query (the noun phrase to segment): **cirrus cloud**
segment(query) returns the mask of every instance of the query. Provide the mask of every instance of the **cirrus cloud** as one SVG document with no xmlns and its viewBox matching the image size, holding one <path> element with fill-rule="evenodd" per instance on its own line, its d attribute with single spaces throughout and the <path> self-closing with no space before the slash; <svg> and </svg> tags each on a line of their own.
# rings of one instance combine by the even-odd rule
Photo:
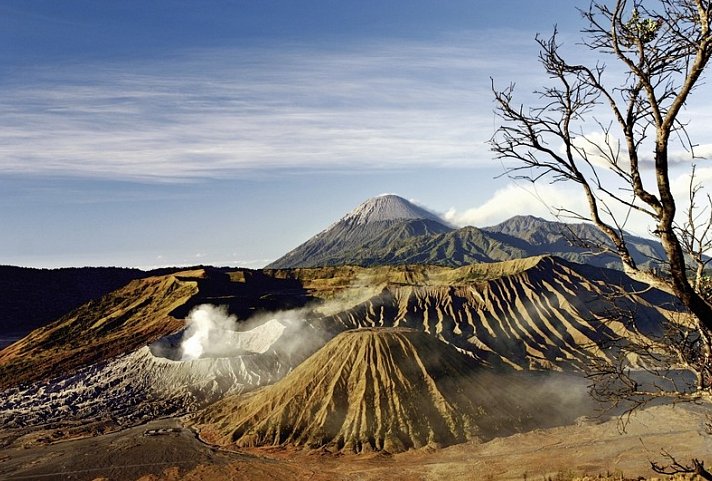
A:
<svg viewBox="0 0 712 481">
<path fill-rule="evenodd" d="M 471 164 L 476 159 L 486 163 L 490 157 L 486 142 L 492 132 L 491 96 L 489 92 L 489 75 L 496 71 L 509 78 L 515 66 L 523 63 L 515 40 L 508 39 L 511 55 L 492 54 L 480 37 L 463 37 L 430 43 L 398 41 L 376 43 L 337 50 L 305 46 L 194 51 L 148 63 L 108 63 L 29 70 L 1 83 L 0 106 L 5 114 L 0 119 L 0 169 L 7 173 L 72 175 L 147 181 L 176 181 L 246 175 L 284 170 L 387 169 Z"/>
</svg>

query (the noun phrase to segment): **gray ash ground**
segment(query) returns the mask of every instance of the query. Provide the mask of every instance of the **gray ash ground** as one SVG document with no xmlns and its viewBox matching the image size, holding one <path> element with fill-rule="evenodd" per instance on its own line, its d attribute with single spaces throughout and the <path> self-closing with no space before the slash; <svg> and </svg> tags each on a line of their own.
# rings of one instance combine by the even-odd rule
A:
<svg viewBox="0 0 712 481">
<path fill-rule="evenodd" d="M 207 357 L 184 361 L 161 342 L 109 361 L 96 364 L 77 370 L 73 375 L 11 388 L 0 393 L 0 446 L 7 445 L 13 440 L 32 432 L 44 431 L 45 435 L 34 440 L 44 442 L 87 434 L 98 434 L 140 424 L 157 418 L 179 415 L 194 411 L 228 394 L 247 392 L 280 379 L 317 347 L 287 354 L 280 350 L 281 337 L 268 346 L 261 346 L 262 352 L 249 352 L 237 346 L 239 354 L 229 357 Z"/>
<path fill-rule="evenodd" d="M 218 465 L 252 457 L 232 453 L 217 451 L 198 441 L 191 430 L 183 428 L 177 419 L 167 419 L 105 435 L 55 443 L 44 446 L 25 447 L 18 445 L 3 449 L 0 455 L 0 480 L 65 480 L 90 481 L 98 478 L 119 479 L 134 479 L 147 474 L 159 475 L 168 467 L 176 467 L 180 470 L 187 470 L 199 464 Z M 145 436 L 146 431 L 165 430 L 165 435 Z"/>
</svg>

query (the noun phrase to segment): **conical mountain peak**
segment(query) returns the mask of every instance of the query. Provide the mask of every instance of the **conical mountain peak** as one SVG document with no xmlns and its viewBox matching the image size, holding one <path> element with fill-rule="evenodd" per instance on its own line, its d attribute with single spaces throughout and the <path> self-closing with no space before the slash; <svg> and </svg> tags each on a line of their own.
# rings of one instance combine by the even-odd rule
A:
<svg viewBox="0 0 712 481">
<path fill-rule="evenodd" d="M 395 194 L 384 194 L 369 199 L 341 219 L 351 224 L 367 224 L 377 222 L 403 220 L 432 220 L 446 225 L 445 221 L 435 214 Z"/>
<path fill-rule="evenodd" d="M 517 383 L 513 381 L 503 383 L 497 374 L 477 369 L 473 360 L 460 353 L 453 347 L 422 332 L 399 328 L 371 328 L 345 332 L 336 337 L 282 380 L 248 398 L 228 397 L 208 408 L 197 420 L 203 437 L 213 443 L 244 447 L 289 444 L 314 448 L 326 446 L 347 452 L 380 451 L 397 452 L 428 445 L 443 446 L 475 439 L 488 439 L 494 436 L 519 430 L 522 426 L 522 413 L 515 399 L 504 388 Z"/>
<path fill-rule="evenodd" d="M 446 222 L 435 214 L 399 196 L 392 194 L 384 194 L 367 200 L 326 229 L 267 266 L 267 268 L 313 267 L 317 266 L 350 264 L 354 265 L 369 265 L 373 256 L 377 259 L 382 258 L 403 243 L 418 237 L 445 233 L 454 230 Z"/>
</svg>

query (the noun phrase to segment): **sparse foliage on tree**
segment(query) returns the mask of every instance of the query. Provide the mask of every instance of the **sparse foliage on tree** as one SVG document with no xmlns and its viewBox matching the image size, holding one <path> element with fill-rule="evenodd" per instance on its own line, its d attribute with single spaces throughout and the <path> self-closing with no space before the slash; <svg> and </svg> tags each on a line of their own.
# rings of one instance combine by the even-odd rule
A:
<svg viewBox="0 0 712 481">
<path fill-rule="evenodd" d="M 711 359 L 712 317 L 709 280 L 705 275 L 712 243 L 712 199 L 703 192 L 703 186 L 695 179 L 695 140 L 689 137 L 683 110 L 702 83 L 712 54 L 712 0 L 593 0 L 587 9 L 580 11 L 585 21 L 582 43 L 584 53 L 578 59 L 568 59 L 556 28 L 550 38 L 538 37 L 540 63 L 552 82 L 538 91 L 536 105 L 524 105 L 516 100 L 514 83 L 499 89 L 493 80 L 493 92 L 501 124 L 491 140 L 491 148 L 507 167 L 511 176 L 533 182 L 566 182 L 579 186 L 588 207 L 584 213 L 563 205 L 558 207 L 558 215 L 593 222 L 606 236 L 610 244 L 603 247 L 616 252 L 628 276 L 675 295 L 689 316 L 672 324 L 666 343 L 628 343 L 626 353 L 648 359 L 647 366 L 688 367 L 697 373 L 694 389 L 680 389 L 673 384 L 645 386 L 627 370 L 624 358 L 618 366 L 598 366 L 602 378 L 611 382 L 598 385 L 599 394 L 631 400 L 649 399 L 656 395 L 695 399 L 710 394 L 712 387 Z M 650 272 L 640 267 L 630 254 L 625 227 L 631 216 L 649 221 L 650 233 L 658 238 L 664 250 L 663 269 Z M 671 180 L 672 147 L 687 150 L 690 181 L 687 198 L 676 198 Z M 676 469 L 705 470 L 696 460 L 691 467 L 677 464 Z"/>
</svg>

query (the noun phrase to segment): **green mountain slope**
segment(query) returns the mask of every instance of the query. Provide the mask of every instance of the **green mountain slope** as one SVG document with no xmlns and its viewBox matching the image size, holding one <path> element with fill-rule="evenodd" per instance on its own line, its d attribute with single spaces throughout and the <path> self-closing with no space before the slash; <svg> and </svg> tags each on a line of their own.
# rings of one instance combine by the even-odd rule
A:
<svg viewBox="0 0 712 481">
<path fill-rule="evenodd" d="M 504 245 L 521 248 L 529 255 L 553 255 L 576 262 L 618 269 L 622 267 L 616 256 L 611 253 L 601 252 L 600 246 L 613 246 L 607 237 L 593 225 L 583 223 L 571 224 L 549 221 L 532 216 L 515 216 L 495 226 L 482 229 Z M 665 258 L 663 248 L 658 242 L 628 234 L 626 238 L 632 257 L 640 266 L 651 269 L 660 267 L 660 260 Z"/>
<path fill-rule="evenodd" d="M 576 262 L 617 269 L 622 267 L 615 254 L 604 251 L 611 243 L 597 228 L 589 224 L 568 224 L 549 221 L 531 216 L 516 216 L 496 226 L 481 228 L 469 226 L 459 229 L 452 228 L 445 221 L 402 198 L 395 196 L 381 196 L 367 201 L 331 226 L 269 265 L 268 268 L 284 268 L 352 265 L 366 266 L 416 264 L 440 265 L 454 267 L 467 265 L 474 262 L 494 262 L 539 255 L 552 255 Z M 630 251 L 635 261 L 644 268 L 660 269 L 664 253 L 658 242 L 627 234 Z"/>
</svg>

